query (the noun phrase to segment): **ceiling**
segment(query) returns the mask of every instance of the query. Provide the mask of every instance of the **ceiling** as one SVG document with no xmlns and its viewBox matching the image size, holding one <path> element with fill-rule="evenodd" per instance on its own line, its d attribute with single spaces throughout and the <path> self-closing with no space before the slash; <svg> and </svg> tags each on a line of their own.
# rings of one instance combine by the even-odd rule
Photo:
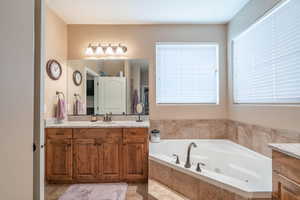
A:
<svg viewBox="0 0 300 200">
<path fill-rule="evenodd" d="M 47 5 L 68 24 L 221 24 L 226 23 L 250 0 L 47 0 Z"/>
</svg>

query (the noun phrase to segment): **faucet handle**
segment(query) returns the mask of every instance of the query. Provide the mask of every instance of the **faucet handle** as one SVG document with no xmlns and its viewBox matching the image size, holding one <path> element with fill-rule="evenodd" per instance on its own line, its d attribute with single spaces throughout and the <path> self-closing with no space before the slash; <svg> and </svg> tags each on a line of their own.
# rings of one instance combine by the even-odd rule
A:
<svg viewBox="0 0 300 200">
<path fill-rule="evenodd" d="M 205 163 L 199 162 L 197 164 L 196 170 L 197 172 L 201 172 L 202 170 L 200 166 L 205 166 Z"/>
<path fill-rule="evenodd" d="M 179 164 L 180 164 L 179 157 L 177 154 L 173 154 L 174 157 L 176 157 L 176 162 L 174 163 Z"/>
</svg>

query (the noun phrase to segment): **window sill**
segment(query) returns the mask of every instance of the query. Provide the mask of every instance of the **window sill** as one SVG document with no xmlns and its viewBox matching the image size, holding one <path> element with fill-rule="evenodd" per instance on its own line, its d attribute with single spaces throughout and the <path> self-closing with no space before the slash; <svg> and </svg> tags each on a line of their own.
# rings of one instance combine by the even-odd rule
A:
<svg viewBox="0 0 300 200">
<path fill-rule="evenodd" d="M 222 104 L 218 103 L 156 103 L 157 106 L 219 106 Z"/>
<path fill-rule="evenodd" d="M 264 103 L 266 104 L 260 103 L 231 103 L 231 106 L 238 107 L 252 107 L 250 106 L 257 107 L 300 107 L 300 104 L 290 103 L 291 104 L 284 103 L 280 104 Z"/>
</svg>

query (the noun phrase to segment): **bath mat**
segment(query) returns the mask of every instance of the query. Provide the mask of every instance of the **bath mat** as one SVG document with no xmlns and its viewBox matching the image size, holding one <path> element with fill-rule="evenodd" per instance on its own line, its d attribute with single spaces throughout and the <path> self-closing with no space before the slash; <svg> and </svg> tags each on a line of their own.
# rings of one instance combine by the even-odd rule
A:
<svg viewBox="0 0 300 200">
<path fill-rule="evenodd" d="M 126 196 L 127 188 L 128 185 L 125 183 L 106 183 L 102 184 L 79 184 L 71 185 L 67 190 L 58 200 L 125 200 Z"/>
</svg>

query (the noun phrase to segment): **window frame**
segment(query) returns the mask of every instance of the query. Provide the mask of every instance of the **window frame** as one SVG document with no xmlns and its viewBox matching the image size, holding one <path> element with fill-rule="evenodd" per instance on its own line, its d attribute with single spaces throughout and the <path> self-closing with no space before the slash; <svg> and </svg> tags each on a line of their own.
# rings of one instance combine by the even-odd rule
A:
<svg viewBox="0 0 300 200">
<path fill-rule="evenodd" d="M 157 42 L 156 41 L 154 50 L 155 56 L 155 104 L 158 106 L 177 106 L 175 105 L 182 106 L 204 105 L 211 106 L 216 106 L 220 105 L 220 44 L 217 42 Z M 212 103 L 200 103 L 202 102 L 194 103 L 158 103 L 157 100 L 158 83 L 157 68 L 157 46 L 160 45 L 202 45 L 215 46 L 216 48 L 216 65 L 217 63 L 216 70 L 217 68 L 216 74 L 217 72 L 216 81 L 216 86 L 217 86 L 216 90 L 216 94 L 217 98 L 216 97 L 216 102 Z"/>
<path fill-rule="evenodd" d="M 245 34 L 253 28 L 275 12 L 289 2 L 291 0 L 283 0 L 279 2 L 273 7 L 267 11 L 260 17 L 257 19 L 244 30 L 232 38 L 230 42 L 231 48 L 230 53 L 231 51 L 231 57 L 230 55 L 231 63 L 231 69 L 230 74 L 232 78 L 231 87 L 231 92 L 232 104 L 235 105 L 244 105 L 269 106 L 300 106 L 300 101 L 299 103 L 295 103 L 277 102 L 276 103 L 270 102 L 246 102 L 244 103 L 240 102 L 236 102 L 235 95 L 235 86 L 236 88 L 235 79 L 235 71 L 234 56 L 234 52 L 235 44 L 234 46 L 235 41 Z"/>
</svg>

